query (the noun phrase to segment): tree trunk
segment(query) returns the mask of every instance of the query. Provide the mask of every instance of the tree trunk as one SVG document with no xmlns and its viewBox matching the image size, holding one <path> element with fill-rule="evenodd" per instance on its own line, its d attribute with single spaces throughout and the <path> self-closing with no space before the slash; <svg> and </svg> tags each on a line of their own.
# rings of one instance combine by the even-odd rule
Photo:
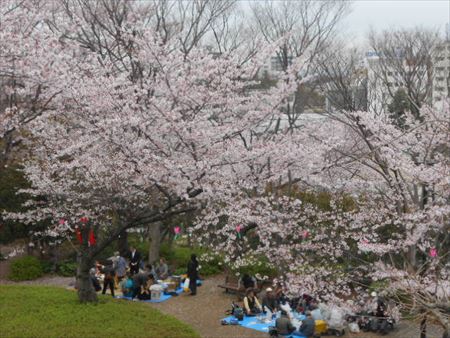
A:
<svg viewBox="0 0 450 338">
<path fill-rule="evenodd" d="M 59 247 L 55 246 L 51 246 L 49 249 L 50 260 L 52 265 L 51 270 L 53 272 L 55 272 L 57 268 L 59 261 Z"/>
<path fill-rule="evenodd" d="M 120 233 L 117 243 L 118 245 L 118 249 L 122 257 L 126 257 L 129 251 L 128 240 L 128 232 L 125 230 Z"/>
<path fill-rule="evenodd" d="M 426 315 L 425 315 L 422 320 L 420 324 L 420 338 L 426 338 L 427 325 L 427 319 Z"/>
<path fill-rule="evenodd" d="M 408 271 L 415 271 L 415 269 L 417 266 L 417 246 L 415 245 L 410 245 L 408 249 L 408 261 L 410 265 Z"/>
<path fill-rule="evenodd" d="M 78 256 L 77 279 L 76 283 L 78 290 L 78 298 L 81 303 L 95 303 L 98 301 L 96 292 L 92 283 L 90 275 L 90 270 L 92 267 L 94 262 L 92 258 L 88 255 L 83 253 L 79 253 Z"/>
<path fill-rule="evenodd" d="M 158 261 L 159 261 L 160 243 L 161 234 L 160 227 L 160 221 L 150 225 L 149 240 L 150 238 L 149 257 L 148 255 L 149 260 L 149 264 L 153 264 Z"/>
</svg>

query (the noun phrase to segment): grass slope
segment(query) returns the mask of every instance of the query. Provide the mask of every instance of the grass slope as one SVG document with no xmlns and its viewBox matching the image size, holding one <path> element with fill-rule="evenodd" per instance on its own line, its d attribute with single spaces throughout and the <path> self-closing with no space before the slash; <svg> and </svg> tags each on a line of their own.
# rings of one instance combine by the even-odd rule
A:
<svg viewBox="0 0 450 338">
<path fill-rule="evenodd" d="M 4 338 L 21 337 L 45 338 L 62 337 L 149 337 L 165 337 L 169 338 L 200 337 L 197 333 L 187 325 L 170 316 L 164 315 L 157 310 L 145 304 L 116 300 L 106 296 L 99 296 L 99 305 L 83 305 L 78 303 L 75 293 L 59 288 L 39 286 L 12 286 L 0 285 L 0 336 Z"/>
</svg>

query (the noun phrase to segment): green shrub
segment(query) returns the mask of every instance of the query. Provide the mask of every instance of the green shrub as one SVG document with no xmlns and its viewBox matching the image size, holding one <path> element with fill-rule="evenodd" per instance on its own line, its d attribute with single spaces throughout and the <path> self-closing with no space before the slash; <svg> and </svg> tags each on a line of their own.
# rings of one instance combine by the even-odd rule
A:
<svg viewBox="0 0 450 338">
<path fill-rule="evenodd" d="M 41 261 L 41 265 L 43 273 L 49 273 L 53 272 L 53 264 L 51 262 L 47 261 Z"/>
<path fill-rule="evenodd" d="M 148 239 L 142 238 L 141 234 L 137 233 L 129 233 L 128 236 L 128 244 L 130 248 L 131 246 L 135 247 L 138 252 L 140 252 L 143 257 L 146 257 L 149 251 L 150 244 Z"/>
<path fill-rule="evenodd" d="M 38 278 L 43 275 L 43 271 L 41 263 L 36 257 L 32 256 L 25 256 L 15 260 L 11 263 L 10 270 L 9 279 L 15 281 L 33 280 Z"/>
<path fill-rule="evenodd" d="M 210 276 L 219 273 L 222 269 L 222 258 L 219 256 L 211 254 L 207 249 L 198 247 L 194 248 L 183 246 L 179 246 L 174 244 L 170 247 L 168 243 L 162 243 L 160 250 L 160 256 L 166 258 L 170 265 L 175 267 L 174 274 L 181 274 L 186 273 L 187 265 L 190 260 L 191 254 L 195 253 L 199 260 L 199 264 L 201 267 L 199 272 L 201 276 Z M 208 254 L 208 260 L 202 260 L 202 255 Z"/>
<path fill-rule="evenodd" d="M 59 275 L 66 277 L 71 277 L 76 275 L 77 265 L 77 263 L 72 261 L 66 261 L 64 262 L 63 262 L 59 265 L 57 270 Z"/>
<path fill-rule="evenodd" d="M 256 258 L 256 262 L 255 263 L 242 266 L 237 269 L 232 269 L 230 270 L 234 273 L 238 272 L 242 275 L 245 274 L 249 274 L 250 276 L 254 276 L 258 274 L 262 276 L 274 277 L 278 274 L 276 268 L 270 265 L 267 258 L 265 257 L 258 257 L 260 258 Z"/>
<path fill-rule="evenodd" d="M 178 275 L 179 276 L 187 273 L 187 271 L 186 267 L 180 267 L 176 269 L 175 269 L 173 273 L 174 275 Z"/>
<path fill-rule="evenodd" d="M 211 276 L 220 273 L 222 270 L 220 266 L 217 266 L 209 264 L 203 264 L 205 265 L 201 265 L 200 274 L 202 276 Z"/>
</svg>

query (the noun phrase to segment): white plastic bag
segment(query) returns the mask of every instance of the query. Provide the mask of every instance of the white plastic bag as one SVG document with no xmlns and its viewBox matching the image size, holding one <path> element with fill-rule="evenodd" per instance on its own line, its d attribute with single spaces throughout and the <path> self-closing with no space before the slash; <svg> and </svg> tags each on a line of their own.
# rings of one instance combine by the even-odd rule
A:
<svg viewBox="0 0 450 338">
<path fill-rule="evenodd" d="M 272 314 L 271 310 L 266 307 L 268 306 L 264 306 L 264 311 L 266 312 L 266 316 L 265 321 L 267 322 L 271 322 L 272 320 Z"/>
<path fill-rule="evenodd" d="M 183 285 L 183 289 L 189 289 L 189 287 L 190 279 L 188 278 L 186 278 Z"/>
<path fill-rule="evenodd" d="M 328 326 L 331 328 L 337 329 L 341 329 L 344 327 L 345 321 L 345 314 L 343 310 L 337 307 L 332 307 L 330 313 L 330 317 L 328 321 Z"/>
<path fill-rule="evenodd" d="M 360 331 L 359 325 L 355 322 L 353 322 L 348 324 L 348 328 L 351 333 L 359 333 Z"/>
</svg>

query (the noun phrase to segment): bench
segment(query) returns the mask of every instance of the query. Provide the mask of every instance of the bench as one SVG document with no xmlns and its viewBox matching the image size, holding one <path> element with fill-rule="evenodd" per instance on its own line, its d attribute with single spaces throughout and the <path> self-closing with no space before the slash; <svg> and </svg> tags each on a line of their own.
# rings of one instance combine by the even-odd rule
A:
<svg viewBox="0 0 450 338">
<path fill-rule="evenodd" d="M 243 285 L 240 284 L 240 280 L 237 276 L 230 274 L 231 275 L 226 275 L 224 284 L 219 284 L 218 287 L 225 289 L 226 294 L 227 293 L 232 293 L 236 294 L 242 298 L 245 294 L 246 291 Z M 271 286 L 273 281 L 271 280 L 257 280 L 257 282 L 256 286 L 254 290 L 256 295 L 257 294 L 263 290 L 266 286 Z"/>
<path fill-rule="evenodd" d="M 233 275 L 226 275 L 224 284 L 219 284 L 218 287 L 225 289 L 226 294 L 227 292 L 235 293 L 239 295 L 244 295 L 245 291 L 244 287 L 240 285 L 239 278 Z"/>
</svg>

